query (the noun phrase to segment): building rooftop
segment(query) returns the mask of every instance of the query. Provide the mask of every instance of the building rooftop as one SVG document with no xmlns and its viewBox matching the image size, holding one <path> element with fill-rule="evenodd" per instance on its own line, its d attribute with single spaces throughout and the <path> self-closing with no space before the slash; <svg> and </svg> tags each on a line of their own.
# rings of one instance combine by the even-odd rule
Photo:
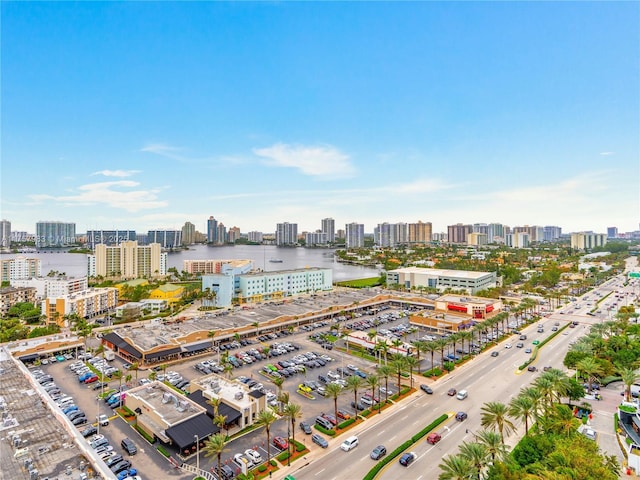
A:
<svg viewBox="0 0 640 480">
<path fill-rule="evenodd" d="M 199 379 L 193 382 L 202 388 L 202 396 L 209 399 L 214 398 L 220 398 L 240 409 L 241 412 L 250 408 L 251 404 L 255 399 L 250 393 L 250 389 L 244 384 L 237 380 L 228 380 L 221 376 L 216 374 L 210 374 Z"/>
<path fill-rule="evenodd" d="M 470 303 L 477 304 L 490 305 L 496 303 L 498 300 L 481 297 L 465 295 L 446 294 L 439 297 L 436 301 L 451 302 L 466 304 Z"/>
<path fill-rule="evenodd" d="M 483 277 L 492 273 L 492 272 L 471 271 L 459 270 L 412 267 L 407 267 L 391 270 L 390 272 L 417 274 L 436 276 L 446 276 L 473 279 L 478 279 Z"/>
<path fill-rule="evenodd" d="M 156 413 L 166 424 L 166 428 L 170 427 L 177 424 L 206 412 L 204 408 L 180 394 L 171 389 L 159 381 L 156 381 L 149 384 L 126 391 L 125 403 L 127 397 L 134 397 Z"/>
</svg>

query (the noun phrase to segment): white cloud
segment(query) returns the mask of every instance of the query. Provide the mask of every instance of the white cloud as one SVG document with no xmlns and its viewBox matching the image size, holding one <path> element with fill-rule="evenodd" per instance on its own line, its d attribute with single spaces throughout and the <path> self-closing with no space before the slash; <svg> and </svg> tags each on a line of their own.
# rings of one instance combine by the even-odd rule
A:
<svg viewBox="0 0 640 480">
<path fill-rule="evenodd" d="M 102 170 L 90 174 L 93 176 L 97 175 L 101 175 L 111 177 L 129 177 L 141 172 L 140 170 Z"/>
<path fill-rule="evenodd" d="M 104 205 L 132 212 L 157 208 L 166 207 L 168 203 L 157 198 L 160 189 L 142 190 L 129 190 L 139 186 L 139 182 L 126 180 L 105 182 L 86 184 L 77 188 L 78 193 L 74 195 L 66 195 L 58 196 L 43 194 L 33 194 L 28 196 L 36 203 L 55 202 L 65 206 L 87 206 Z"/>
<path fill-rule="evenodd" d="M 278 143 L 271 146 L 253 150 L 254 154 L 265 159 L 265 163 L 270 166 L 296 168 L 306 175 L 331 179 L 343 177 L 352 177 L 355 173 L 355 169 L 350 162 L 350 157 L 334 147 L 329 145 L 325 146 L 314 146 L 292 145 Z"/>
<path fill-rule="evenodd" d="M 147 145 L 140 149 L 141 152 L 145 152 L 154 154 L 158 155 L 178 161 L 183 162 L 190 160 L 179 154 L 183 149 L 166 144 L 162 143 L 152 143 Z"/>
<path fill-rule="evenodd" d="M 603 151 L 605 152 L 600 152 L 600 154 L 598 155 L 605 156 L 610 156 L 615 154 L 615 152 L 607 151 Z"/>
</svg>

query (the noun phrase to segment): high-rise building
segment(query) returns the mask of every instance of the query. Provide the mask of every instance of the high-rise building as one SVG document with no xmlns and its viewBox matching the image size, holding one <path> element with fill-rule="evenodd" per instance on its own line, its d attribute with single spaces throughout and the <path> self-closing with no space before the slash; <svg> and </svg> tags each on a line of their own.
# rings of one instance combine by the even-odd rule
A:
<svg viewBox="0 0 640 480">
<path fill-rule="evenodd" d="M 332 218 L 326 218 L 321 220 L 321 232 L 326 234 L 328 243 L 332 243 L 335 242 L 336 235 L 335 234 L 335 220 Z"/>
<path fill-rule="evenodd" d="M 193 223 L 187 221 L 182 228 L 182 245 L 191 245 L 197 242 L 195 240 L 195 235 L 196 231 L 195 226 Z"/>
<path fill-rule="evenodd" d="M 167 253 L 161 252 L 161 245 L 157 243 L 141 246 L 135 241 L 127 241 L 115 246 L 97 245 L 93 255 L 88 255 L 88 276 L 93 277 L 101 276 L 106 277 L 135 278 L 165 276 L 167 268 Z"/>
<path fill-rule="evenodd" d="M 56 221 L 42 221 L 36 223 L 36 248 L 59 247 L 67 246 L 76 243 L 76 227 L 75 223 L 67 223 Z"/>
<path fill-rule="evenodd" d="M 210 216 L 207 222 L 207 243 L 215 244 L 218 243 L 217 234 L 218 236 L 218 227 L 217 229 L 218 224 L 217 220 L 212 216 Z"/>
<path fill-rule="evenodd" d="M 408 243 L 413 244 L 426 244 L 432 242 L 432 223 L 428 222 L 424 223 L 420 221 L 416 223 L 410 223 L 408 226 Z"/>
<path fill-rule="evenodd" d="M 147 243 L 152 244 L 156 243 L 160 244 L 162 248 L 169 249 L 179 247 L 182 243 L 182 230 L 150 230 L 147 234 Z"/>
<path fill-rule="evenodd" d="M 262 232 L 255 231 L 251 231 L 247 233 L 248 240 L 249 242 L 254 243 L 262 243 L 263 239 L 263 235 Z"/>
<path fill-rule="evenodd" d="M 514 248 L 525 248 L 529 247 L 530 243 L 529 234 L 526 232 L 516 232 L 514 233 L 509 233 L 505 235 L 505 242 L 506 246 Z"/>
<path fill-rule="evenodd" d="M 11 222 L 7 220 L 0 220 L 0 248 L 10 248 L 11 244 Z"/>
<path fill-rule="evenodd" d="M 616 227 L 608 227 L 607 230 L 607 238 L 612 239 L 617 238 L 618 236 L 618 228 Z"/>
<path fill-rule="evenodd" d="M 217 229 L 216 239 L 215 244 L 220 245 L 227 243 L 228 239 L 227 232 L 225 225 L 221 222 L 218 222 Z"/>
<path fill-rule="evenodd" d="M 124 241 L 131 241 L 136 240 L 136 232 L 133 230 L 87 230 L 86 235 L 86 246 L 93 250 L 97 244 L 104 244 L 110 246 L 117 245 Z"/>
<path fill-rule="evenodd" d="M 543 241 L 552 242 L 560 238 L 562 234 L 562 230 L 561 227 L 555 226 L 545 226 L 543 229 Z"/>
<path fill-rule="evenodd" d="M 468 245 L 478 246 L 485 245 L 488 243 L 487 238 L 487 233 L 473 232 L 467 235 L 467 241 Z"/>
<path fill-rule="evenodd" d="M 297 231 L 298 225 L 295 223 L 291 223 L 285 222 L 283 223 L 278 223 L 276 227 L 276 246 L 282 246 L 295 245 L 297 242 Z"/>
<path fill-rule="evenodd" d="M 487 225 L 487 239 L 488 243 L 504 243 L 505 239 L 505 228 L 502 224 L 498 223 L 491 223 Z"/>
<path fill-rule="evenodd" d="M 305 242 L 306 246 L 322 245 L 326 245 L 328 242 L 327 237 L 327 233 L 319 231 L 314 232 L 307 232 L 305 235 Z"/>
<path fill-rule="evenodd" d="M 449 243 L 462 244 L 467 243 L 467 235 L 473 231 L 472 225 L 467 225 L 460 223 L 455 225 L 451 225 L 447 227 L 447 235 Z"/>
<path fill-rule="evenodd" d="M 346 235 L 346 233 L 344 229 L 338 229 L 336 232 L 336 238 L 344 239 Z"/>
<path fill-rule="evenodd" d="M 33 240 L 34 234 L 28 234 L 28 232 L 24 231 L 11 231 L 11 242 L 16 243 L 23 243 L 29 241 L 30 239 Z"/>
<path fill-rule="evenodd" d="M 345 238 L 346 248 L 360 248 L 364 247 L 364 224 L 353 222 L 345 225 Z"/>
<path fill-rule="evenodd" d="M 234 226 L 230 228 L 227 235 L 227 239 L 229 243 L 234 243 L 241 238 L 241 232 L 239 227 Z"/>
<path fill-rule="evenodd" d="M 571 248 L 579 250 L 590 250 L 596 247 L 605 246 L 607 242 L 607 234 L 597 234 L 589 232 L 578 232 L 571 234 Z"/>
</svg>

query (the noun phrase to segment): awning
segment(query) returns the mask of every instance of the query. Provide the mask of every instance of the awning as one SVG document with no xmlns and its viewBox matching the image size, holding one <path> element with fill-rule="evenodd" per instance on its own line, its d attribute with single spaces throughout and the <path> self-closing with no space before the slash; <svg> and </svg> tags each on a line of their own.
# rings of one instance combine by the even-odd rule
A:
<svg viewBox="0 0 640 480">
<path fill-rule="evenodd" d="M 241 417 L 241 413 L 235 409 L 226 404 L 222 402 L 221 403 L 218 408 L 218 414 L 226 416 L 225 423 L 230 424 Z M 207 414 L 210 418 L 214 416 L 214 409 L 213 407 L 202 394 L 202 390 L 197 390 L 189 395 L 188 398 L 203 407 L 207 410 Z"/>
<path fill-rule="evenodd" d="M 212 346 L 211 342 L 205 342 L 203 343 L 194 344 L 190 345 L 186 345 L 182 346 L 182 351 L 188 353 L 189 353 L 201 350 L 205 350 L 211 348 Z"/>
<path fill-rule="evenodd" d="M 118 347 L 118 349 L 124 351 L 129 354 L 138 359 L 142 359 L 142 353 L 140 352 L 134 347 L 125 342 L 123 342 L 123 344 Z"/>
<path fill-rule="evenodd" d="M 39 358 L 40 357 L 39 354 L 31 354 L 27 355 L 19 357 L 19 360 L 23 362 L 30 362 L 35 360 Z"/>
<path fill-rule="evenodd" d="M 253 390 L 249 392 L 249 396 L 250 396 L 257 399 L 262 397 L 265 395 L 262 391 L 258 390 Z"/>
<path fill-rule="evenodd" d="M 142 358 L 142 353 L 134 347 L 128 343 L 117 334 L 112 332 L 103 335 L 103 340 L 112 344 L 117 347 L 118 350 L 121 350 L 138 359 Z"/>
<path fill-rule="evenodd" d="M 196 434 L 201 441 L 211 435 L 219 432 L 220 430 L 207 415 L 204 413 L 165 430 L 166 434 L 180 450 L 182 450 L 194 444 L 196 439 L 194 437 Z"/>
<path fill-rule="evenodd" d="M 145 354 L 145 360 L 152 360 L 177 354 L 181 352 L 181 351 L 180 347 L 174 347 L 176 348 L 171 348 L 156 352 L 150 353 Z"/>
</svg>

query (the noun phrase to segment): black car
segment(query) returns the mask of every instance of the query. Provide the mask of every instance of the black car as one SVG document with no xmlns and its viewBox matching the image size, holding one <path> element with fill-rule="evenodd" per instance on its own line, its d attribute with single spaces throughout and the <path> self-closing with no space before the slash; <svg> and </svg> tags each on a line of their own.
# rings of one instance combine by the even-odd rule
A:
<svg viewBox="0 0 640 480">
<path fill-rule="evenodd" d="M 93 435 L 97 433 L 97 428 L 94 426 L 88 426 L 80 432 L 82 436 L 86 438 Z"/>
<path fill-rule="evenodd" d="M 351 403 L 351 407 L 353 408 L 357 408 L 357 410 L 362 411 L 366 408 L 364 404 L 360 402 L 356 403 L 352 401 Z"/>
<path fill-rule="evenodd" d="M 433 394 L 433 390 L 427 385 L 421 384 L 420 387 L 421 390 L 428 394 Z"/>
<path fill-rule="evenodd" d="M 457 413 L 455 417 L 457 421 L 463 421 L 467 419 L 468 417 L 467 413 L 461 411 Z"/>
<path fill-rule="evenodd" d="M 318 378 L 319 381 L 325 384 L 328 384 L 329 382 L 328 378 L 327 377 L 323 375 L 319 375 Z"/>
<path fill-rule="evenodd" d="M 497 351 L 493 351 L 491 354 L 492 357 L 497 357 L 499 354 L 499 352 Z"/>
<path fill-rule="evenodd" d="M 306 434 L 310 434 L 312 433 L 311 426 L 306 422 L 302 422 L 300 423 L 300 427 L 304 432 Z"/>
<path fill-rule="evenodd" d="M 110 467 L 111 471 L 117 474 L 122 471 L 129 469 L 131 466 L 131 462 L 127 461 L 128 460 L 124 460 L 115 464 Z"/>
<path fill-rule="evenodd" d="M 526 369 L 530 372 L 534 372 L 538 369 L 534 366 L 530 366 Z"/>
<path fill-rule="evenodd" d="M 375 447 L 372 452 L 371 451 L 370 457 L 375 460 L 378 460 L 384 456 L 387 452 L 386 448 L 382 445 L 378 445 L 380 446 Z"/>
<path fill-rule="evenodd" d="M 417 455 L 413 452 L 407 452 L 409 453 L 405 453 L 399 458 L 399 463 L 404 466 L 409 466 L 417 457 Z"/>
<path fill-rule="evenodd" d="M 105 460 L 106 465 L 110 468 L 115 465 L 123 461 L 124 460 L 122 456 L 122 455 L 117 454 Z"/>
<path fill-rule="evenodd" d="M 88 422 L 87 418 L 83 415 L 75 418 L 70 422 L 75 426 L 77 426 L 82 425 Z"/>
</svg>

